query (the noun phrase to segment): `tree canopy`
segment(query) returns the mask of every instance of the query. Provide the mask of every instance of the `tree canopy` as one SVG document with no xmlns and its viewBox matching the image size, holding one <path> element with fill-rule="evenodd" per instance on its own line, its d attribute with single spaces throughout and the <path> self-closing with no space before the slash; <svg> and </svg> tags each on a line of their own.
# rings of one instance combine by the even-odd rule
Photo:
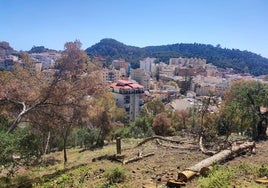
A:
<svg viewBox="0 0 268 188">
<path fill-rule="evenodd" d="M 238 81 L 232 85 L 229 91 L 226 95 L 225 101 L 223 107 L 221 111 L 221 122 L 227 129 L 239 132 L 247 132 L 254 140 L 265 139 L 266 137 L 267 121 L 267 117 L 268 111 L 267 113 L 268 101 L 268 88 L 267 84 L 262 83 L 254 81 Z"/>
</svg>

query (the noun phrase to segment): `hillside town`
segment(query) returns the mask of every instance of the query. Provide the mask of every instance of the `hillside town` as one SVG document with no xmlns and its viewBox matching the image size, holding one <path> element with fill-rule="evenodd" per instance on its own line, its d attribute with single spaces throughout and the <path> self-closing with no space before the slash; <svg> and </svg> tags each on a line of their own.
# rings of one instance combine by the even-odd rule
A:
<svg viewBox="0 0 268 188">
<path fill-rule="evenodd" d="M 46 160 L 55 153 L 59 159 L 59 152 L 63 152 L 64 166 L 68 160 L 73 160 L 72 153 L 78 153 L 78 159 L 82 156 L 87 158 L 83 159 L 89 168 L 93 165 L 103 164 L 103 160 L 114 166 L 114 159 L 120 165 L 124 165 L 132 175 L 136 174 L 135 179 L 140 182 L 138 187 L 145 187 L 146 181 L 154 182 L 169 187 L 179 187 L 203 169 L 214 163 L 214 157 L 218 162 L 235 155 L 239 155 L 249 149 L 253 151 L 257 141 L 267 139 L 267 102 L 265 102 L 267 93 L 267 75 L 261 76 L 250 75 L 247 66 L 242 73 L 231 68 L 220 68 L 210 63 L 205 59 L 190 57 L 173 57 L 164 62 L 158 58 L 148 57 L 138 59 L 139 67 L 132 68 L 133 62 L 129 62 L 122 58 L 116 59 L 107 59 L 101 56 L 91 57 L 81 49 L 80 41 L 66 42 L 66 48 L 63 52 L 37 47 L 41 52 L 35 49 L 25 52 L 16 52 L 6 43 L 2 43 L 4 50 L 0 51 L 0 92 L 2 131 L 2 140 L 6 145 L 10 144 L 20 152 L 14 152 L 7 147 L 2 147 L 3 154 L 7 151 L 11 155 L 4 155 L 3 164 L 7 173 L 17 173 L 21 167 L 15 169 L 18 165 L 10 166 L 19 161 L 28 165 L 26 161 L 32 158 L 22 153 L 36 151 L 30 155 L 35 157 L 46 156 Z M 263 153 L 255 159 L 260 162 L 259 170 L 263 169 L 263 159 L 268 157 L 263 144 L 258 146 Z M 144 167 L 147 171 L 142 172 L 138 166 L 145 164 L 154 165 L 163 164 L 155 169 Z M 107 147 L 111 148 L 111 155 L 104 151 L 105 155 L 99 156 L 96 151 Z M 184 169 L 190 166 L 191 170 L 183 170 L 178 173 L 173 170 L 175 163 Z M 82 184 L 89 188 L 96 184 L 90 178 Z M 187 152 L 181 156 L 180 164 L 176 156 L 181 149 Z M 236 143 L 238 139 L 249 139 L 236 147 L 232 142 Z M 93 155 L 92 162 L 88 163 L 88 155 Z M 138 179 L 140 174 L 145 177 L 145 182 Z M 16 136 L 23 134 L 28 135 L 31 128 L 31 136 Z M 38 185 L 47 185 L 41 179 Z M 228 152 L 227 156 L 217 156 L 222 153 Z M 201 167 L 198 162 L 203 165 L 205 160 L 210 161 Z M 104 170 L 96 170 L 104 175 Z M 166 156 L 164 158 L 159 161 L 159 156 Z M 113 150 L 116 143 L 116 155 Z M 190 159 L 191 155 L 199 157 Z M 10 158 L 13 162 L 6 164 Z M 132 139 L 141 143 L 133 143 Z M 213 157 L 204 159 L 207 155 Z M 262 98 L 264 102 L 258 103 Z M 194 162 L 198 164 L 191 167 Z M 263 177 L 263 173 L 257 177 Z M 8 119 L 7 114 L 12 118 Z M 34 180 L 28 183 L 33 184 Z M 127 147 L 131 149 L 122 149 Z"/>
<path fill-rule="evenodd" d="M 219 68 L 214 65 L 206 63 L 206 59 L 176 57 L 178 58 L 170 58 L 168 62 L 158 62 L 156 58 L 148 57 L 140 60 L 138 69 L 132 69 L 130 63 L 122 59 L 113 60 L 109 65 L 101 68 L 99 76 L 103 83 L 109 86 L 109 90 L 113 93 L 117 106 L 126 110 L 130 120 L 132 121 L 139 117 L 139 113 L 145 103 L 155 98 L 159 99 L 169 107 L 174 110 L 185 110 L 194 107 L 199 109 L 202 104 L 202 98 L 208 96 L 216 97 L 220 104 L 222 98 L 233 82 L 240 80 L 251 80 L 268 83 L 264 76 L 254 76 L 247 73 L 238 73 L 230 68 L 225 69 Z M 37 72 L 43 71 L 48 75 L 52 75 L 55 71 L 54 67 L 57 60 L 61 58 L 61 53 L 56 51 L 49 51 L 40 53 L 29 53 L 29 57 L 35 62 Z M 2 53 L 0 61 L 0 68 L 10 70 L 15 63 L 20 63 L 21 59 L 15 53 L 4 56 Z M 97 64 L 102 65 L 105 59 L 99 57 L 95 59 Z M 217 112 L 217 106 L 211 107 L 212 112 Z"/>
</svg>

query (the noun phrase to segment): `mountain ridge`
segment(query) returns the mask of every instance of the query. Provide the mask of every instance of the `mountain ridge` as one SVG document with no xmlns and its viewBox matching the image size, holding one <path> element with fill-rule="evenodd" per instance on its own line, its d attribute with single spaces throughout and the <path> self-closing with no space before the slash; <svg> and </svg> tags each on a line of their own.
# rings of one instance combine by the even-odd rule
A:
<svg viewBox="0 0 268 188">
<path fill-rule="evenodd" d="M 124 44 L 114 39 L 109 38 L 105 38 L 85 50 L 89 56 L 100 56 L 105 57 L 108 63 L 115 59 L 122 58 L 131 63 L 133 68 L 139 68 L 139 60 L 146 57 L 153 57 L 157 58 L 161 61 L 168 62 L 169 58 L 183 57 L 190 58 L 199 58 L 206 59 L 208 63 L 215 65 L 221 68 L 232 68 L 238 72 L 245 72 L 249 71 L 249 73 L 255 75 L 255 76 L 268 74 L 268 59 L 257 54 L 252 52 L 246 51 L 242 51 L 238 49 L 232 49 L 222 48 L 219 46 L 214 47 L 214 46 L 209 44 L 189 43 L 180 43 L 164 45 L 154 46 L 149 46 L 141 48 Z"/>
</svg>

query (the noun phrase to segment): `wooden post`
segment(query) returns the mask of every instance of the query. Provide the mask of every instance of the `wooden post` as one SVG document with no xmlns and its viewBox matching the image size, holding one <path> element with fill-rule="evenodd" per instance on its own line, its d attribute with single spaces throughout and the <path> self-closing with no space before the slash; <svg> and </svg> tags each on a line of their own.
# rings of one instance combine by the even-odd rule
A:
<svg viewBox="0 0 268 188">
<path fill-rule="evenodd" d="M 117 155 L 120 155 L 121 153 L 121 138 L 119 137 L 116 138 L 116 143 Z"/>
</svg>

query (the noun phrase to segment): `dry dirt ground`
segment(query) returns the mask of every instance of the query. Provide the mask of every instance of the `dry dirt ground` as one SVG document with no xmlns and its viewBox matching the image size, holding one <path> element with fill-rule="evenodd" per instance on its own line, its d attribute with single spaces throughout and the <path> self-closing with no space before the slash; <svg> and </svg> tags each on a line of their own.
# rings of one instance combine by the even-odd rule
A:
<svg viewBox="0 0 268 188">
<path fill-rule="evenodd" d="M 184 170 L 184 169 L 193 165 L 208 157 L 202 153 L 198 148 L 194 148 L 191 144 L 181 144 L 179 145 L 186 148 L 188 147 L 192 149 L 180 149 L 169 147 L 165 147 L 158 145 L 155 141 L 151 141 L 135 149 L 127 150 L 123 153 L 129 158 L 136 156 L 142 151 L 142 155 L 145 155 L 149 153 L 154 153 L 154 155 L 132 163 L 126 164 L 126 168 L 131 172 L 131 177 L 136 183 L 136 187 L 165 187 L 166 182 L 170 179 L 177 179 L 178 172 Z M 260 142 L 256 144 L 256 154 L 246 154 L 238 156 L 221 165 L 237 166 L 242 163 L 245 163 L 249 165 L 262 165 L 268 163 L 268 141 L 264 142 Z M 196 187 L 198 177 L 194 177 L 193 179 L 187 182 L 186 187 Z M 164 141 L 160 141 L 167 145 L 174 146 L 174 145 L 178 146 L 178 144 L 172 144 Z"/>
<path fill-rule="evenodd" d="M 169 179 L 177 179 L 177 173 L 195 164 L 208 157 L 202 153 L 196 145 L 197 141 L 195 141 L 195 145 L 191 143 L 187 140 L 183 143 L 178 144 L 165 141 L 159 141 L 166 146 L 157 144 L 156 139 L 148 142 L 138 147 L 135 147 L 141 140 L 126 139 L 121 142 L 122 148 L 122 155 L 125 156 L 124 161 L 141 155 L 143 156 L 152 152 L 154 155 L 140 159 L 141 160 L 123 165 L 122 163 L 105 159 L 92 161 L 95 158 L 107 155 L 112 155 L 116 153 L 116 147 L 115 143 L 110 144 L 101 149 L 92 151 L 88 150 L 80 153 L 81 149 L 72 149 L 68 150 L 68 162 L 63 171 L 62 152 L 54 152 L 46 157 L 56 159 L 56 164 L 50 165 L 47 167 L 39 167 L 34 169 L 23 171 L 19 174 L 25 173 L 32 178 L 38 178 L 51 175 L 51 181 L 54 181 L 55 176 L 69 173 L 70 178 L 76 172 L 71 170 L 79 168 L 82 165 L 89 167 L 91 172 L 86 173 L 87 177 L 86 183 L 76 187 L 94 187 L 98 188 L 103 187 L 103 183 L 105 180 L 102 175 L 102 173 L 112 168 L 117 167 L 127 168 L 127 181 L 116 185 L 116 187 L 137 188 L 161 188 L 165 187 L 166 183 Z M 245 163 L 249 165 L 263 165 L 268 163 L 268 141 L 256 143 L 256 154 L 247 154 L 236 157 L 222 164 L 223 165 L 236 166 L 242 163 Z M 185 187 L 193 188 L 197 186 L 198 175 L 188 181 Z M 36 183 L 34 187 L 44 187 L 43 184 Z M 181 138 L 172 137 L 173 140 L 181 140 Z M 60 187 L 68 187 L 68 184 Z M 247 181 L 255 181 L 253 179 Z M 171 147 L 176 146 L 180 148 Z M 57 172 L 62 171 L 61 174 Z"/>
<path fill-rule="evenodd" d="M 141 146 L 131 150 L 131 152 L 125 151 L 127 158 L 130 158 L 137 155 L 141 150 L 143 155 L 150 153 L 154 153 L 154 155 L 143 159 L 139 161 L 127 164 L 126 165 L 127 169 L 132 173 L 132 177 L 137 183 L 137 187 L 161 187 L 166 184 L 169 179 L 177 179 L 177 173 L 182 170 L 193 165 L 201 160 L 206 158 L 207 156 L 201 153 L 197 147 L 192 148 L 192 145 L 186 144 L 179 144 L 185 148 L 190 147 L 191 149 L 182 149 L 172 148 L 172 146 L 178 146 L 178 144 L 174 144 L 163 141 L 160 142 L 171 147 L 165 147 L 157 144 L 155 140 L 147 143 Z"/>
</svg>

